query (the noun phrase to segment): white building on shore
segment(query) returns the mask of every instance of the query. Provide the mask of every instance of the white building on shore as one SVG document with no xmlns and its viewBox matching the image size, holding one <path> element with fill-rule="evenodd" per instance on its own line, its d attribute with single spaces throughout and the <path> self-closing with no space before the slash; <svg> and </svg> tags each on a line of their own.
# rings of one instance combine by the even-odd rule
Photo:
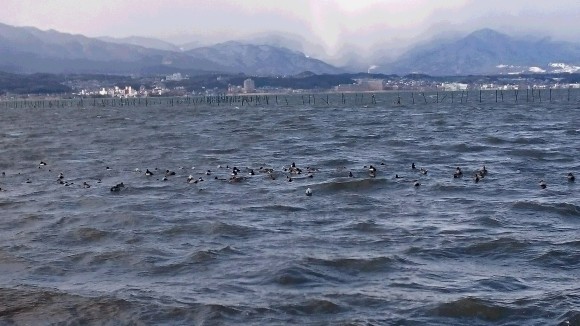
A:
<svg viewBox="0 0 580 326">
<path fill-rule="evenodd" d="M 244 84 L 243 89 L 244 93 L 253 93 L 256 91 L 255 82 L 251 79 L 246 79 L 245 81 L 244 79 Z"/>
</svg>

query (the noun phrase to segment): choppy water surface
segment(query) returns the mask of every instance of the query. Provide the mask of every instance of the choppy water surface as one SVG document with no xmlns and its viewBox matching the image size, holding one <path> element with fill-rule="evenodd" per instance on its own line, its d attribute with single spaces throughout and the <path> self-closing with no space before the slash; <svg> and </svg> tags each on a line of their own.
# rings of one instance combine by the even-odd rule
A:
<svg viewBox="0 0 580 326">
<path fill-rule="evenodd" d="M 89 323 L 198 324 L 350 324 L 354 325 L 543 324 L 580 325 L 580 181 L 567 182 L 568 171 L 580 175 L 580 110 L 578 103 L 494 105 L 422 104 L 397 107 L 381 105 L 366 108 L 258 107 L 167 107 L 5 109 L 0 114 L 0 191 L 0 322 L 4 324 Z M 310 179 L 303 174 L 289 182 L 283 170 L 294 161 L 298 167 L 318 169 Z M 231 168 L 236 165 L 247 179 L 236 184 L 214 178 L 230 178 Z M 490 173 L 479 183 L 474 183 L 472 174 L 484 164 Z M 261 167 L 275 169 L 275 180 L 257 170 Z M 121 192 L 111 192 L 109 188 L 122 181 L 126 186 Z M 464 170 L 464 178 L 452 178 L 457 165 Z M 190 174 L 205 181 L 195 184 L 185 182 Z M 428 170 L 426 175 L 410 169 L 411 163 Z M 373 165 L 379 170 L 372 179 L 365 166 Z M 177 172 L 163 181 L 164 170 Z M 312 188 L 313 196 L 305 197 L 305 189 Z M 546 189 L 539 188 L 541 178 L 548 184 Z M 68 186 L 57 181 L 60 172 Z M 250 176 L 246 168 L 254 168 L 256 176 Z M 145 177 L 146 168 L 156 175 Z M 416 178 L 422 186 L 413 187 Z"/>
</svg>

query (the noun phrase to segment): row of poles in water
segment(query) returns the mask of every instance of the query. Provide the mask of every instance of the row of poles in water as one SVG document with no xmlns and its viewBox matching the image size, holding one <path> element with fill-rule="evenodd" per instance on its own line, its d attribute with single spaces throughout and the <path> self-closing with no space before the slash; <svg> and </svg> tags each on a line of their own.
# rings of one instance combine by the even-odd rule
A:
<svg viewBox="0 0 580 326">
<path fill-rule="evenodd" d="M 85 98 L 38 100 L 10 100 L 0 101 L 0 108 L 42 108 L 65 107 L 92 107 L 157 106 L 161 105 L 170 106 L 200 106 L 204 105 L 217 106 L 274 106 L 285 106 L 308 105 L 315 106 L 348 105 L 361 106 L 378 104 L 377 97 L 383 97 L 374 93 L 320 93 L 322 94 L 294 95 L 228 95 L 181 97 L 112 98 Z M 427 95 L 423 92 L 412 92 L 408 91 L 395 94 L 391 92 L 378 94 L 388 94 L 389 101 L 383 103 L 398 105 L 426 103 L 474 103 L 473 93 L 476 93 L 475 101 L 481 103 L 490 101 L 490 91 L 479 90 L 478 96 L 476 91 L 454 91 L 432 92 Z M 554 101 L 553 92 L 551 88 L 542 93 L 542 89 L 526 89 L 525 96 L 525 102 L 531 102 Z M 504 102 L 509 97 L 516 103 L 524 98 L 519 90 L 509 91 L 495 90 L 495 103 Z M 567 89 L 566 94 L 562 94 L 563 89 L 558 89 L 558 101 L 578 101 L 571 97 L 571 89 Z M 493 102 L 493 93 L 491 93 L 491 102 Z"/>
</svg>

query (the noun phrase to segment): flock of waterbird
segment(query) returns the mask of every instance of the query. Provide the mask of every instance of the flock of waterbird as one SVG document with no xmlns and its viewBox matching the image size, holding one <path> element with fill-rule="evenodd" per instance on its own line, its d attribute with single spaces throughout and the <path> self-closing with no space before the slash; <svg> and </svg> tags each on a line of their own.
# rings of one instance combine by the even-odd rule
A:
<svg viewBox="0 0 580 326">
<path fill-rule="evenodd" d="M 260 167 L 256 169 L 246 167 L 242 170 L 235 166 L 227 166 L 218 165 L 216 170 L 213 171 L 209 169 L 196 173 L 203 176 L 196 176 L 189 174 L 185 180 L 188 184 L 197 184 L 209 180 L 214 180 L 225 181 L 231 183 L 237 183 L 245 181 L 257 175 L 266 175 L 268 179 L 275 180 L 284 175 L 287 182 L 291 182 L 296 179 L 309 178 L 314 178 L 315 174 L 319 172 L 318 168 L 308 167 L 300 168 L 293 161 L 289 166 L 285 166 L 279 171 L 272 168 L 264 167 Z M 363 174 L 357 169 L 357 176 L 350 170 L 345 167 L 338 169 L 346 178 L 348 170 L 348 178 L 366 177 L 371 178 L 376 178 L 378 170 L 374 165 L 363 166 Z M 178 175 L 175 171 L 167 170 L 163 171 L 157 168 L 152 171 L 147 168 L 144 173 L 137 167 L 134 172 L 140 174 L 142 173 L 147 177 L 162 176 L 156 180 L 167 181 L 171 178 Z M 472 176 L 474 183 L 478 183 L 488 175 L 488 169 L 484 165 L 474 172 Z M 57 182 L 62 185 L 67 186 L 74 186 L 74 182 L 66 181 L 63 173 L 59 173 L 57 177 Z M 111 192 L 119 192 L 126 189 L 124 182 L 113 185 L 110 189 Z M 411 171 L 416 172 L 423 175 L 427 175 L 428 170 L 424 168 L 418 168 L 413 162 L 411 165 Z M 455 170 L 451 175 L 455 179 L 464 177 L 463 171 L 459 166 Z M 575 175 L 570 171 L 566 176 L 568 182 L 575 182 Z M 414 187 L 419 187 L 421 184 L 418 179 L 413 179 L 411 182 Z M 546 182 L 542 179 L 539 183 L 539 187 L 544 189 L 548 188 Z M 48 164 L 42 160 L 37 167 L 40 169 L 46 167 Z M 85 180 L 80 187 L 89 188 L 92 186 Z M 312 196 L 313 192 L 311 188 L 306 188 L 306 196 Z M 406 179 L 397 174 L 394 179 Z M 223 170 L 228 171 L 229 175 L 224 176 Z M 27 179 L 24 183 L 32 183 L 31 179 Z M 6 177 L 6 173 L 2 171 L 2 177 Z M 97 179 L 96 183 L 102 183 L 101 179 Z M 6 191 L 6 189 L 0 187 L 0 191 Z M 105 170 L 113 170 L 107 166 Z M 180 167 L 181 171 L 186 168 Z M 380 163 L 380 165 L 385 165 L 385 163 Z"/>
</svg>

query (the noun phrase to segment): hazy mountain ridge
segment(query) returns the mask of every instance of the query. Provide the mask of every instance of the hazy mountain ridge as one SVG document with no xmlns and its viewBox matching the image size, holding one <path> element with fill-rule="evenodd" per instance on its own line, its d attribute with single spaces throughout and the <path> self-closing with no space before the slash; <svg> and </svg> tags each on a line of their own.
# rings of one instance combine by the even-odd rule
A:
<svg viewBox="0 0 580 326">
<path fill-rule="evenodd" d="M 530 40 L 515 38 L 490 29 L 483 29 L 474 32 L 460 39 L 436 44 L 430 44 L 411 49 L 394 62 L 382 64 L 378 71 L 392 73 L 423 73 L 431 75 L 454 75 L 487 74 L 506 72 L 527 72 L 533 67 L 540 67 L 544 70 L 549 71 L 550 63 L 559 62 L 570 64 L 580 64 L 580 45 L 566 42 L 555 42 L 548 38 L 537 40 Z M 517 67 L 522 71 L 505 71 L 505 66 Z"/>
<path fill-rule="evenodd" d="M 16 27 L 0 23 L 0 70 L 21 73 L 95 73 L 118 74 L 165 74 L 180 72 L 188 74 L 221 73 L 243 73 L 249 75 L 295 75 L 307 70 L 319 74 L 335 74 L 347 71 L 353 72 L 367 70 L 378 73 L 396 74 L 421 73 L 437 76 L 509 73 L 580 72 L 580 44 L 554 41 L 548 38 L 517 38 L 489 29 L 478 30 L 465 36 L 443 39 L 435 38 L 412 47 L 397 58 L 385 59 L 377 63 L 355 49 L 346 48 L 341 51 L 352 57 L 341 69 L 320 60 L 312 58 L 303 53 L 304 49 L 313 49 L 317 52 L 323 50 L 295 35 L 262 34 L 249 37 L 244 41 L 231 41 L 185 50 L 200 43 L 194 42 L 180 46 L 159 39 L 143 37 L 111 38 L 107 37 L 95 38 L 58 32 L 53 30 L 43 31 L 33 27 Z"/>
<path fill-rule="evenodd" d="M 105 36 L 101 37 L 96 38 L 109 43 L 126 44 L 140 46 L 146 48 L 161 50 L 166 51 L 181 52 L 181 48 L 176 45 L 159 39 L 146 37 L 133 36 L 121 38 L 117 38 Z"/>
<path fill-rule="evenodd" d="M 44 31 L 31 27 L 14 27 L 0 23 L 0 68 L 11 72 L 30 73 L 42 72 L 53 73 L 100 73 L 123 74 L 156 73 L 168 73 L 182 71 L 189 73 L 220 72 L 265 75 L 280 75 L 293 74 L 308 70 L 318 73 L 338 73 L 340 70 L 319 60 L 309 58 L 302 53 L 283 48 L 266 45 L 257 45 L 229 42 L 182 52 L 176 47 L 174 51 L 151 48 L 163 46 L 163 42 L 154 39 L 140 38 L 117 39 L 112 42 L 80 35 L 74 35 L 51 30 Z M 123 43 L 125 41 L 135 44 Z"/>
<path fill-rule="evenodd" d="M 211 46 L 203 47 L 185 52 L 195 58 L 204 58 L 209 59 L 221 65 L 230 67 L 246 74 L 265 75 L 292 75 L 300 73 L 304 71 L 311 71 L 318 74 L 325 74 L 340 73 L 341 70 L 326 63 L 320 60 L 310 58 L 300 52 L 290 50 L 286 48 L 267 45 L 258 45 L 242 43 L 234 41 L 230 41 Z"/>
<path fill-rule="evenodd" d="M 54 73 L 71 72 L 120 74 L 125 73 L 140 73 L 142 69 L 159 66 L 170 67 L 176 69 L 199 69 L 205 71 L 219 71 L 225 69 L 209 61 L 193 58 L 182 53 L 152 49 L 134 45 L 111 43 L 83 36 L 57 32 L 52 30 L 44 31 L 31 27 L 16 27 L 0 24 L 0 67 L 8 67 L 10 71 L 25 73 L 34 73 L 41 72 Z"/>
</svg>

